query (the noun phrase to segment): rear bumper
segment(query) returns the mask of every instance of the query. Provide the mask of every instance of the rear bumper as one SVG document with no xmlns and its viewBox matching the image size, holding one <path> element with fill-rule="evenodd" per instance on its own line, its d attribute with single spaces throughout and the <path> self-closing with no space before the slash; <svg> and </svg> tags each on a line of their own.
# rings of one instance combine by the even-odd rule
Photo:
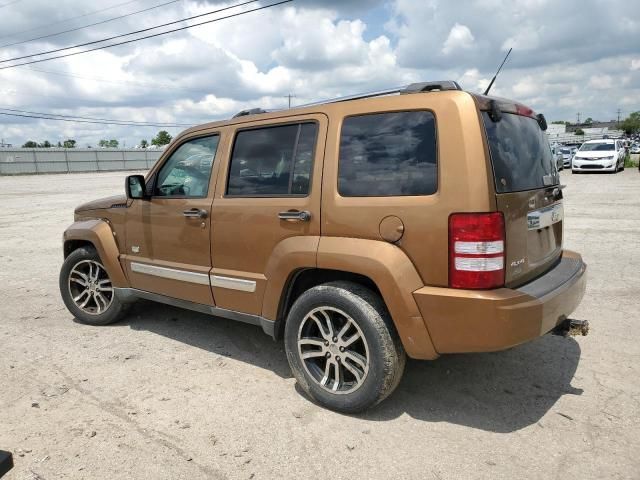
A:
<svg viewBox="0 0 640 480">
<path fill-rule="evenodd" d="M 529 341 L 547 333 L 567 318 L 576 309 L 583 297 L 586 286 L 586 265 L 579 254 L 565 250 L 560 263 L 541 277 L 516 289 L 505 288 L 486 291 L 461 290 L 435 287 L 424 287 L 414 292 L 414 296 L 438 353 L 484 352 L 502 350 Z"/>
</svg>

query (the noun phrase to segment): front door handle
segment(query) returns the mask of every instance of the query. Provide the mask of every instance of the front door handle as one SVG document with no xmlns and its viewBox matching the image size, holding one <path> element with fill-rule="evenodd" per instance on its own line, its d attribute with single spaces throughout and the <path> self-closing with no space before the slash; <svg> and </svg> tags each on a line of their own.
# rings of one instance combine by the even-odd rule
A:
<svg viewBox="0 0 640 480">
<path fill-rule="evenodd" d="M 183 215 L 186 217 L 191 218 L 198 218 L 203 219 L 207 217 L 208 216 L 208 212 L 203 209 L 194 208 L 187 210 L 183 211 Z"/>
<path fill-rule="evenodd" d="M 278 216 L 281 220 L 296 221 L 309 221 L 311 218 L 311 212 L 307 211 L 289 210 L 291 211 L 284 211 L 279 213 Z"/>
</svg>

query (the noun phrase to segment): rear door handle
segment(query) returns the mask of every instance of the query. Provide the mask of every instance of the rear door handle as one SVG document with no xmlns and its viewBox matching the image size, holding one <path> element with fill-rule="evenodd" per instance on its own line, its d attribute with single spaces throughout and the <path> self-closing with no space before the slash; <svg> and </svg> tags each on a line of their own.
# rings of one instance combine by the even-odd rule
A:
<svg viewBox="0 0 640 480">
<path fill-rule="evenodd" d="M 291 211 L 284 211 L 279 213 L 278 216 L 281 220 L 298 221 L 309 221 L 311 218 L 311 213 L 308 211 L 301 211 L 293 210 Z"/>
<path fill-rule="evenodd" d="M 187 210 L 183 211 L 183 215 L 186 217 L 191 218 L 198 218 L 203 219 L 207 217 L 208 216 L 208 212 L 203 209 L 194 208 Z"/>
</svg>

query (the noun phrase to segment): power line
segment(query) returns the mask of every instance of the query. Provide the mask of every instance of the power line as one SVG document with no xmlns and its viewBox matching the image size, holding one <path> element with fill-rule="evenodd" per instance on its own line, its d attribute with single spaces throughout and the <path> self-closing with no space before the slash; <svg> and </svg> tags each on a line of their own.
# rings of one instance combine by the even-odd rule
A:
<svg viewBox="0 0 640 480">
<path fill-rule="evenodd" d="M 111 22 L 117 20 L 145 12 L 180 1 L 182 0 L 172 0 L 167 2 L 147 8 L 101 21 L 67 30 L 25 40 L 17 42 L 1 45 L 0 48 L 18 45 L 38 40 L 49 38 L 95 26 Z"/>
<path fill-rule="evenodd" d="M 208 95 L 212 93 L 209 91 L 193 89 L 181 87 L 175 85 L 156 83 L 125 81 L 127 80 L 120 81 L 108 80 L 107 79 L 94 77 L 62 72 L 41 69 L 27 66 L 23 68 L 33 71 L 52 75 L 96 81 L 96 82 L 107 83 L 117 85 L 130 85 L 142 88 L 151 87 L 155 88 L 159 87 L 181 91 Z M 31 96 L 34 93 L 30 92 Z"/>
<path fill-rule="evenodd" d="M 240 16 L 250 13 L 281 5 L 291 2 L 295 0 L 283 0 L 279 2 L 249 10 L 206 21 L 167 31 L 113 44 L 93 48 L 78 52 L 70 53 L 38 60 L 34 60 L 18 64 L 0 67 L 1 70 L 48 61 L 50 60 L 68 57 L 99 50 L 136 42 L 142 40 L 180 31 L 206 24 L 217 22 L 222 20 Z"/>
<path fill-rule="evenodd" d="M 52 118 L 48 117 L 31 115 L 0 112 L 0 115 L 29 118 L 48 120 L 61 121 L 76 123 L 100 124 L 105 125 L 133 126 L 144 127 L 169 128 L 172 127 L 182 127 L 178 125 L 149 124 L 133 124 L 113 122 L 105 122 L 91 121 L 79 120 L 60 118 Z"/>
<path fill-rule="evenodd" d="M 102 9 L 91 12 L 62 20 L 54 22 L 51 22 L 41 26 L 12 33 L 0 36 L 0 38 L 12 37 L 20 34 L 34 31 L 39 30 L 63 23 L 69 22 L 73 20 L 89 16 L 119 7 L 140 1 L 141 0 L 131 0 L 121 3 Z"/>
<path fill-rule="evenodd" d="M 192 124 L 154 122 L 141 122 L 100 118 L 68 115 L 29 111 L 0 107 L 0 114 L 5 115 L 52 120 L 66 121 L 82 123 L 112 124 L 116 125 L 135 126 L 175 127 L 189 127 L 194 125 Z"/>
<path fill-rule="evenodd" d="M 259 0 L 249 0 L 238 4 L 226 7 L 190 17 L 143 29 L 98 40 L 82 43 L 67 47 L 16 57 L 0 60 L 0 63 L 4 63 L 23 59 L 33 57 L 50 54 L 72 49 L 96 44 L 144 32 L 179 23 L 201 17 L 210 15 L 238 7 L 243 6 L 247 4 L 254 3 Z"/>
</svg>

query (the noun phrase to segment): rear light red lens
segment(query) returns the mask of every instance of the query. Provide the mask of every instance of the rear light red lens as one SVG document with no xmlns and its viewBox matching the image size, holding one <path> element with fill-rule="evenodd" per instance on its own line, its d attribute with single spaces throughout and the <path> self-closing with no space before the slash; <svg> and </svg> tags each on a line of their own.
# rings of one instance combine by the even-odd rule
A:
<svg viewBox="0 0 640 480">
<path fill-rule="evenodd" d="M 500 211 L 490 213 L 460 213 L 452 214 L 449 219 L 449 284 L 451 288 L 470 289 L 490 289 L 504 286 L 505 276 L 504 260 L 505 248 L 505 232 L 504 217 Z"/>
</svg>

